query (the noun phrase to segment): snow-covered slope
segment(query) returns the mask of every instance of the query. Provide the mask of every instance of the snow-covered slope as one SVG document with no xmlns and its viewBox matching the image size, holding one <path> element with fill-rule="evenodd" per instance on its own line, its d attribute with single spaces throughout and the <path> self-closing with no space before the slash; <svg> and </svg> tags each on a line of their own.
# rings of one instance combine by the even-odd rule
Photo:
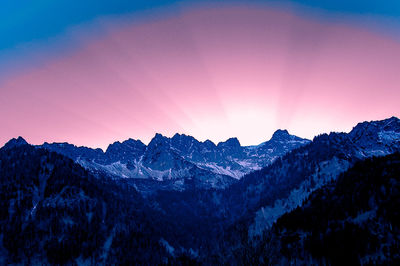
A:
<svg viewBox="0 0 400 266">
<path fill-rule="evenodd" d="M 148 179 L 158 181 L 171 181 L 175 184 L 184 184 L 183 179 L 197 179 L 199 184 L 204 183 L 204 187 L 224 188 L 249 172 L 260 169 L 271 163 L 277 158 L 292 150 L 310 142 L 311 141 L 290 135 L 286 130 L 277 130 L 271 139 L 257 146 L 241 146 L 237 138 L 231 138 L 216 145 L 209 140 L 201 142 L 190 136 L 182 134 L 175 134 L 171 139 L 157 133 L 147 146 L 139 140 L 129 139 L 123 142 L 116 142 L 110 145 L 104 153 L 101 149 L 92 149 L 85 147 L 79 147 L 66 143 L 44 143 L 41 147 L 60 153 L 69 157 L 86 168 L 95 171 L 105 172 L 115 177 Z"/>
<path fill-rule="evenodd" d="M 400 154 L 396 153 L 386 156 L 366 159 L 357 163 L 348 170 L 339 176 L 335 182 L 331 182 L 312 193 L 301 207 L 297 208 L 280 218 L 270 231 L 261 239 L 258 247 L 251 246 L 255 252 L 252 256 L 265 259 L 270 265 L 283 264 L 310 265 L 397 265 L 400 258 L 398 250 L 400 226 L 399 220 L 400 186 Z M 271 253 L 275 256 L 266 255 Z"/>
<path fill-rule="evenodd" d="M 244 178 L 243 183 L 237 185 L 243 187 L 244 191 L 241 200 L 257 207 L 254 221 L 249 230 L 249 235 L 258 235 L 268 228 L 283 214 L 301 205 L 311 192 L 319 188 L 331 180 L 336 179 L 339 174 L 345 171 L 357 161 L 374 156 L 383 156 L 400 151 L 400 122 L 398 118 L 393 117 L 385 120 L 359 123 L 348 133 L 338 133 L 324 134 L 314 138 L 311 144 L 292 152 L 263 171 Z M 255 203 L 250 201 L 259 198 Z"/>
</svg>

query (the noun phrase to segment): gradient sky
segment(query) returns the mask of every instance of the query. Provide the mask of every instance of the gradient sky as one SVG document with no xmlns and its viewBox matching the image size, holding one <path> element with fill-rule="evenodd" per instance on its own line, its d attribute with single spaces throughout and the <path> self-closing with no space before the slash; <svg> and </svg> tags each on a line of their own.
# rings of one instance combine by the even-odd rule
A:
<svg viewBox="0 0 400 266">
<path fill-rule="evenodd" d="M 5 0 L 0 13 L 0 146 L 13 137 L 21 135 L 33 144 L 57 141 L 66 141 L 79 145 L 106 148 L 110 142 L 137 137 L 146 143 L 158 132 L 171 137 L 176 132 L 192 135 L 200 140 L 210 139 L 216 142 L 235 136 L 245 145 L 258 144 L 270 138 L 277 128 L 287 128 L 290 133 L 309 138 L 324 132 L 335 131 L 348 131 L 359 121 L 380 119 L 400 115 L 400 7 L 399 1 L 348 1 L 216 1 L 199 4 L 194 1 L 111 1 L 18 1 Z"/>
</svg>

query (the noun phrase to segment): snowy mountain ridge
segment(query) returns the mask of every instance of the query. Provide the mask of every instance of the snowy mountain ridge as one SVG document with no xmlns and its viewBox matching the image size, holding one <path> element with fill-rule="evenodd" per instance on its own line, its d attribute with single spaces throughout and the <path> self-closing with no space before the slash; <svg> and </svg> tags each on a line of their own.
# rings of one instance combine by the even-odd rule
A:
<svg viewBox="0 0 400 266">
<path fill-rule="evenodd" d="M 182 134 L 175 134 L 171 139 L 157 133 L 147 146 L 140 141 L 131 139 L 121 142 L 113 142 L 104 153 L 101 149 L 93 149 L 85 147 L 77 147 L 68 143 L 44 143 L 41 147 L 66 155 L 89 170 L 105 172 L 115 177 L 148 179 L 156 181 L 166 181 L 181 185 L 184 179 L 201 177 L 200 183 L 205 183 L 205 187 L 223 188 L 250 172 L 260 169 L 270 164 L 277 158 L 296 148 L 309 144 L 309 140 L 290 135 L 286 130 L 277 130 L 269 141 L 264 142 L 256 146 L 241 146 L 237 138 L 231 138 L 226 141 L 215 144 L 209 140 L 201 142 L 190 136 Z"/>
<path fill-rule="evenodd" d="M 243 199 L 249 198 L 249 191 L 257 194 L 260 198 L 264 197 L 268 199 L 257 211 L 253 223 L 249 229 L 249 236 L 260 235 L 265 230 L 271 227 L 280 216 L 298 207 L 314 191 L 337 177 L 358 161 L 375 156 L 385 156 L 400 151 L 400 119 L 393 117 L 383 120 L 359 123 L 348 133 L 337 133 L 323 134 L 314 138 L 311 144 L 296 150 L 283 157 L 281 161 L 272 168 L 267 170 L 265 175 L 254 180 L 247 186 Z M 286 191 L 287 195 L 283 197 L 283 193 L 277 193 L 277 197 L 270 197 L 278 190 Z M 268 187 L 273 187 L 275 191 L 271 191 Z"/>
</svg>

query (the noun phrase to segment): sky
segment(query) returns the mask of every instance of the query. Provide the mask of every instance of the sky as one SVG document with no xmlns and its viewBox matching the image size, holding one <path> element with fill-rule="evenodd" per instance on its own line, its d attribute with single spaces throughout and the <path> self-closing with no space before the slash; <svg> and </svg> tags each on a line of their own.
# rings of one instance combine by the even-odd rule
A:
<svg viewBox="0 0 400 266">
<path fill-rule="evenodd" d="M 22 136 L 32 144 L 66 141 L 78 145 L 105 148 L 112 142 L 133 138 L 148 143 L 156 132 L 169 136 L 179 133 L 191 135 L 200 140 L 224 141 L 230 137 L 237 137 L 242 145 L 255 145 L 268 140 L 277 128 L 286 129 L 292 134 L 311 139 L 316 135 L 332 131 L 349 131 L 357 122 L 381 119 L 400 115 L 400 1 L 324 1 L 310 0 L 276 1 L 110 1 L 103 0 L 71 1 L 32 0 L 20 1 L 4 0 L 0 13 L 0 147 L 12 137 Z"/>
</svg>

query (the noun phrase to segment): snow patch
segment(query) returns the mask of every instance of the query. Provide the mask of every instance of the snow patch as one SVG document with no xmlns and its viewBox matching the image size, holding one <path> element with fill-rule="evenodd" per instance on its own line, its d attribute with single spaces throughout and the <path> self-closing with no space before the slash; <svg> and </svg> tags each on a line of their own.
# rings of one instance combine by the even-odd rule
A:
<svg viewBox="0 0 400 266">
<path fill-rule="evenodd" d="M 209 170 L 216 174 L 227 175 L 232 177 L 236 179 L 240 179 L 245 173 L 239 170 L 232 170 L 229 166 L 225 168 L 216 164 L 217 163 L 211 162 L 213 163 L 199 163 L 196 165 L 200 168 L 207 170 Z"/>
<path fill-rule="evenodd" d="M 388 142 L 400 141 L 400 132 L 390 131 L 380 131 L 382 132 L 378 132 L 378 134 L 379 140 L 380 140 L 385 143 Z"/>
<path fill-rule="evenodd" d="M 367 221 L 376 217 L 376 210 L 374 209 L 360 214 L 356 217 L 352 219 L 353 223 L 360 224 L 361 224 Z"/>
<path fill-rule="evenodd" d="M 160 244 L 164 246 L 167 252 L 169 253 L 173 256 L 174 256 L 175 248 L 170 245 L 165 239 L 161 238 L 159 242 Z"/>
</svg>

